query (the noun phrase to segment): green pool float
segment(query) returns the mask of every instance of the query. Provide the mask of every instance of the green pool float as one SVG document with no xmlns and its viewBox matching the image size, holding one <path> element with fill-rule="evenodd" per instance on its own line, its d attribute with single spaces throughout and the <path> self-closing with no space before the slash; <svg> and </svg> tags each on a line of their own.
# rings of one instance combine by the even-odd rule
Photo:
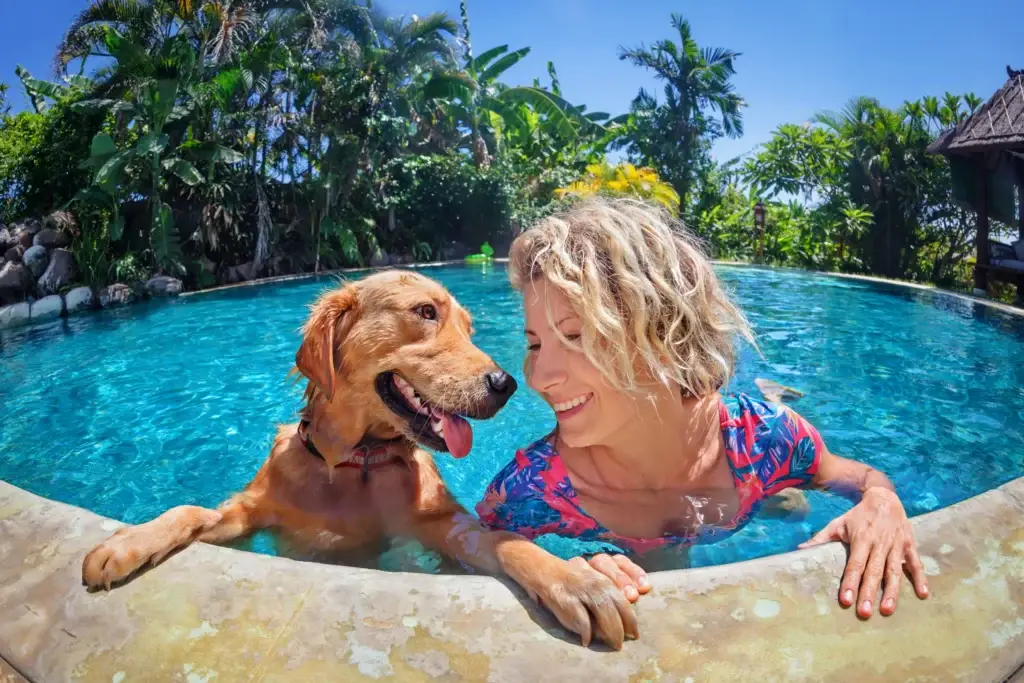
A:
<svg viewBox="0 0 1024 683">
<path fill-rule="evenodd" d="M 464 260 L 467 263 L 489 263 L 493 261 L 493 249 L 486 241 L 481 247 L 479 253 L 467 255 Z"/>
</svg>

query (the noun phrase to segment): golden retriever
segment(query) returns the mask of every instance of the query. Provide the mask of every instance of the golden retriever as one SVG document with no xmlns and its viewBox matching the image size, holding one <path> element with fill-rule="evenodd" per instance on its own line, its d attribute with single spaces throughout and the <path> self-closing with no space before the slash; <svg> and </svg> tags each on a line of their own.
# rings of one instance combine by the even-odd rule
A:
<svg viewBox="0 0 1024 683">
<path fill-rule="evenodd" d="M 82 582 L 91 589 L 110 587 L 193 542 L 226 543 L 260 529 L 271 529 L 289 546 L 310 553 L 358 550 L 390 537 L 411 537 L 449 557 L 489 573 L 504 572 L 588 644 L 592 634 L 618 650 L 625 636 L 638 636 L 637 617 L 620 591 L 609 579 L 586 566 L 563 561 L 516 534 L 488 530 L 453 500 L 425 447 L 463 457 L 471 450 L 472 428 L 465 418 L 488 419 L 498 412 L 516 390 L 516 381 L 471 342 L 471 317 L 439 283 L 410 271 L 383 271 L 323 294 L 312 307 L 296 357 L 296 369 L 308 380 L 300 422 L 280 427 L 269 456 L 246 488 L 214 510 L 193 506 L 175 507 L 149 523 L 122 528 L 85 556 Z"/>
</svg>

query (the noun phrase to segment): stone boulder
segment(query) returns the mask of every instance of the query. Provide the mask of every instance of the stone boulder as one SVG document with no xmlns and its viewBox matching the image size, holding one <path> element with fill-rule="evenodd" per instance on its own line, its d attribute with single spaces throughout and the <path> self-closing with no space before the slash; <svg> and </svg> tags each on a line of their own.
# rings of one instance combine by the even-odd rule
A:
<svg viewBox="0 0 1024 683">
<path fill-rule="evenodd" d="M 78 233 L 78 226 L 77 221 L 73 213 L 66 211 L 62 211 L 58 210 L 51 213 L 42 220 L 42 229 L 53 229 L 66 234 L 74 235 Z"/>
<path fill-rule="evenodd" d="M 37 219 L 27 219 L 13 223 L 10 228 L 13 233 L 26 232 L 33 236 L 40 232 L 42 229 L 42 223 Z"/>
<path fill-rule="evenodd" d="M 146 290 L 149 295 L 153 297 L 164 296 L 176 296 L 183 291 L 183 285 L 180 280 L 164 275 L 159 275 L 150 279 L 146 284 Z"/>
<path fill-rule="evenodd" d="M 38 290 L 41 296 L 58 293 L 59 289 L 70 283 L 75 274 L 75 262 L 71 252 L 64 249 L 55 249 L 51 252 L 49 263 L 45 271 L 38 281 Z"/>
<path fill-rule="evenodd" d="M 91 288 L 87 287 L 78 287 L 68 292 L 65 297 L 65 309 L 69 314 L 83 309 L 93 308 L 96 298 Z"/>
<path fill-rule="evenodd" d="M 18 239 L 14 232 L 0 224 L 0 253 L 19 243 Z"/>
<path fill-rule="evenodd" d="M 24 254 L 28 250 L 23 246 L 19 244 L 8 248 L 3 255 L 7 262 L 22 263 Z"/>
<path fill-rule="evenodd" d="M 7 327 L 11 327 L 26 323 L 30 320 L 30 305 L 27 303 L 18 303 L 12 305 L 0 307 L 0 329 Z"/>
<path fill-rule="evenodd" d="M 378 249 L 371 258 L 370 263 L 371 267 L 379 268 L 380 267 L 385 267 L 391 264 L 391 259 L 388 253 L 382 249 Z"/>
<path fill-rule="evenodd" d="M 226 284 L 232 284 L 247 281 L 253 279 L 253 263 L 248 262 L 235 266 L 229 267 L 225 270 L 223 280 Z"/>
<path fill-rule="evenodd" d="M 71 242 L 70 238 L 64 233 L 54 229 L 46 228 L 36 234 L 33 238 L 33 246 L 40 246 L 51 249 L 67 247 Z"/>
<path fill-rule="evenodd" d="M 48 264 L 49 260 L 47 248 L 43 246 L 34 246 L 24 251 L 21 260 L 28 267 L 32 274 L 34 279 L 38 279 L 43 274 Z"/>
<path fill-rule="evenodd" d="M 33 321 L 58 318 L 64 313 L 64 301 L 62 296 L 56 295 L 46 296 L 33 302 L 30 308 L 30 316 Z"/>
<path fill-rule="evenodd" d="M 470 253 L 469 248 L 463 243 L 456 241 L 452 241 L 443 247 L 439 255 L 442 260 L 461 260 Z"/>
<path fill-rule="evenodd" d="M 27 267 L 20 263 L 6 263 L 0 271 L 0 304 L 16 303 L 24 299 L 27 292 L 31 291 L 34 283 L 31 273 Z"/>
<path fill-rule="evenodd" d="M 17 243 L 26 249 L 30 248 L 33 244 L 34 235 L 26 231 L 19 231 L 16 235 Z"/>
<path fill-rule="evenodd" d="M 101 290 L 99 294 L 99 302 L 101 306 L 116 306 L 129 304 L 134 302 L 136 298 L 133 289 L 122 283 L 115 283 Z"/>
</svg>

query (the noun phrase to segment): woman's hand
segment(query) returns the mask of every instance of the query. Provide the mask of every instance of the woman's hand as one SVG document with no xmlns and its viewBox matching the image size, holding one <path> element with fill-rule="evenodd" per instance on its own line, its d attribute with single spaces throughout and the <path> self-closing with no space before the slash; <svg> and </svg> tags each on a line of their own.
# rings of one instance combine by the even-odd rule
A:
<svg viewBox="0 0 1024 683">
<path fill-rule="evenodd" d="M 581 557 L 576 557 L 569 561 L 577 567 L 589 567 L 608 577 L 623 593 L 628 601 L 634 604 L 640 596 L 651 591 L 651 585 L 644 570 L 634 563 L 624 555 L 614 555 L 610 556 L 602 553 L 594 556 L 587 560 Z"/>
<path fill-rule="evenodd" d="M 896 493 L 885 487 L 873 487 L 866 490 L 860 502 L 848 512 L 837 518 L 799 548 L 805 548 L 837 540 L 849 545 L 850 553 L 840 588 L 839 601 L 845 607 L 850 607 L 857 599 L 857 614 L 863 618 L 869 618 L 877 604 L 876 598 L 884 576 L 884 587 L 879 610 L 886 617 L 895 611 L 905 562 L 918 598 L 928 598 L 929 592 L 924 570 L 908 518 Z"/>
</svg>

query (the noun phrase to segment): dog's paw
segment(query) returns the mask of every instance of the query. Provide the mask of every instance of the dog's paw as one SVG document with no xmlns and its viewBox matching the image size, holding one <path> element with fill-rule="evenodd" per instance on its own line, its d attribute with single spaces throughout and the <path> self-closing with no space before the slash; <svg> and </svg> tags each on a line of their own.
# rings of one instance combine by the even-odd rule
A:
<svg viewBox="0 0 1024 683">
<path fill-rule="evenodd" d="M 84 559 L 82 569 L 82 583 L 90 589 L 104 588 L 108 591 L 112 585 L 125 580 L 146 564 L 155 565 L 175 549 L 192 541 L 200 532 L 217 524 L 223 516 L 217 511 L 191 506 L 182 506 L 166 513 L 156 520 L 137 526 L 123 528 L 91 551 Z"/>
<path fill-rule="evenodd" d="M 639 631 L 636 614 L 618 587 L 607 577 L 584 563 L 581 567 L 563 561 L 556 571 L 549 572 L 533 591 L 539 603 L 551 611 L 565 628 L 579 635 L 584 646 L 589 646 L 592 636 L 615 650 L 621 649 L 625 638 L 639 638 Z"/>
</svg>

